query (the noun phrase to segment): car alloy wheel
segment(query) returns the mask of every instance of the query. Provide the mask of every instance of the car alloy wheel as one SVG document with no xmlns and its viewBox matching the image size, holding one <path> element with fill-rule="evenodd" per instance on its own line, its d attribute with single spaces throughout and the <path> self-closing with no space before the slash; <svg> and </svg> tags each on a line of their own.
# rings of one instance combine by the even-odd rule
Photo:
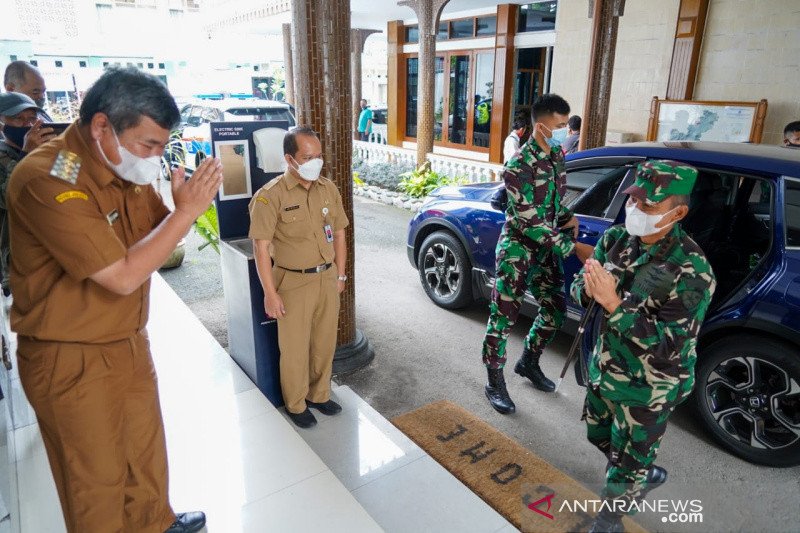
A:
<svg viewBox="0 0 800 533">
<path fill-rule="evenodd" d="M 422 267 L 424 271 L 424 278 L 431 291 L 441 298 L 448 299 L 458 292 L 460 284 L 464 282 L 463 268 L 452 249 L 442 242 L 432 244 L 426 251 Z"/>
<path fill-rule="evenodd" d="M 743 444 L 756 448 L 771 450 L 781 449 L 800 442 L 800 383 L 777 365 L 760 357 L 742 356 L 728 359 L 719 364 L 711 373 L 705 387 L 705 396 L 709 411 L 723 431 Z"/>
</svg>

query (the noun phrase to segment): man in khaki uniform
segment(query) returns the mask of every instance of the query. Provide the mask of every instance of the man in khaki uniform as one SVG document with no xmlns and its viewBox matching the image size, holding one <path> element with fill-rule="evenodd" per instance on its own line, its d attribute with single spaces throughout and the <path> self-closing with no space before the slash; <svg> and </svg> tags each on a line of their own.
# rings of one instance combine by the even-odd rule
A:
<svg viewBox="0 0 800 533">
<path fill-rule="evenodd" d="M 329 397 L 332 364 L 336 343 L 340 294 L 345 286 L 346 247 L 345 230 L 349 223 L 343 208 L 339 191 L 331 180 L 319 177 L 322 166 L 322 149 L 317 133 L 310 128 L 298 127 L 289 131 L 284 138 L 284 154 L 288 167 L 286 174 L 272 180 L 259 190 L 250 203 L 251 226 L 249 235 L 254 242 L 256 264 L 265 295 L 265 308 L 267 315 L 278 320 L 278 336 L 280 351 L 280 377 L 283 396 L 289 416 L 298 427 L 309 428 L 316 424 L 316 418 L 307 408 L 312 407 L 327 415 L 336 415 L 342 408 Z M 270 244 L 274 252 L 270 258 Z"/>
<path fill-rule="evenodd" d="M 148 317 L 150 276 L 165 261 L 196 218 L 206 209 L 221 183 L 221 168 L 217 159 L 204 162 L 187 183 L 181 170 L 173 173 L 172 188 L 176 209 L 171 214 L 150 184 L 160 173 L 159 161 L 171 129 L 179 122 L 179 111 L 165 86 L 156 78 L 133 69 L 110 69 L 86 92 L 78 120 L 63 135 L 32 152 L 14 168 L 7 192 L 12 254 L 10 275 L 14 298 L 10 322 L 18 335 L 18 363 L 22 385 L 37 415 L 68 531 L 81 533 L 108 532 L 188 533 L 201 529 L 206 521 L 202 512 L 174 514 L 169 503 L 166 449 L 155 374 L 145 327 Z"/>
</svg>

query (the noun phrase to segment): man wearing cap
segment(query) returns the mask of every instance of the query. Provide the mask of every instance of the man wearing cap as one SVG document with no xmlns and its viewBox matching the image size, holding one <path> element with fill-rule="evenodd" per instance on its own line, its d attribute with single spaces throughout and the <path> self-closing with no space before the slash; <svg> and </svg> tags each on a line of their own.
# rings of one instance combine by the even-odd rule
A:
<svg viewBox="0 0 800 533">
<path fill-rule="evenodd" d="M 251 221 L 249 236 L 254 242 L 254 254 L 258 273 L 265 295 L 264 307 L 267 315 L 277 320 L 280 355 L 280 382 L 287 413 L 296 426 L 308 429 L 318 423 L 308 407 L 328 416 L 341 412 L 341 406 L 330 398 L 333 355 L 336 347 L 340 292 L 344 290 L 347 277 L 345 273 L 347 254 L 345 230 L 349 223 L 343 207 L 340 192 L 332 181 L 320 175 L 323 165 L 321 144 L 318 135 L 312 128 L 299 126 L 286 133 L 283 143 L 284 157 L 288 168 L 285 174 L 270 181 L 255 194 L 249 205 Z"/>
<path fill-rule="evenodd" d="M 670 415 L 678 404 L 687 398 L 693 387 L 697 337 L 715 288 L 715 277 L 703 252 L 677 223 L 687 215 L 689 197 L 697 177 L 697 169 L 679 162 L 662 160 L 642 163 L 637 169 L 635 183 L 625 191 L 628 195 L 625 226 L 615 226 L 608 229 L 571 285 L 571 296 L 584 308 L 594 300 L 599 308 L 600 332 L 589 366 L 589 381 L 583 416 L 587 426 L 587 438 L 607 456 L 606 484 L 603 493 L 604 503 L 591 531 L 622 532 L 622 516 L 636 511 L 634 503 L 642 500 L 648 490 L 666 481 L 667 471 L 653 464 Z"/>
<path fill-rule="evenodd" d="M 0 127 L 3 135 L 0 139 L 0 266 L 2 273 L 2 290 L 8 295 L 9 240 L 6 201 L 5 197 L 9 178 L 16 165 L 22 160 L 25 155 L 54 137 L 52 129 L 42 125 L 42 120 L 36 117 L 41 110 L 31 98 L 21 93 L 9 92 L 0 95 Z"/>
</svg>

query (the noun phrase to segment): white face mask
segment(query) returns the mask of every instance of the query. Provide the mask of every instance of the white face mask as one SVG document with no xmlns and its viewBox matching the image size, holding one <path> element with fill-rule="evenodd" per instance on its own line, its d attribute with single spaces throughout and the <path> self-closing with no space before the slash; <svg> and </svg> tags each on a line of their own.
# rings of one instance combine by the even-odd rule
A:
<svg viewBox="0 0 800 533">
<path fill-rule="evenodd" d="M 643 212 L 635 205 L 626 205 L 626 218 L 625 223 L 626 229 L 630 235 L 642 237 L 654 234 L 664 230 L 673 224 L 662 227 L 656 227 L 664 218 L 668 214 L 676 208 L 674 208 L 663 214 L 650 215 Z"/>
<path fill-rule="evenodd" d="M 100 145 L 99 140 L 97 142 L 100 152 L 108 166 L 122 179 L 138 185 L 147 185 L 151 183 L 159 177 L 161 170 L 161 158 L 157 156 L 142 158 L 135 155 L 122 146 L 114 129 L 112 127 L 112 132 L 118 145 L 118 149 L 121 160 L 119 164 L 112 163 L 107 157 Z"/>
<path fill-rule="evenodd" d="M 295 164 L 297 165 L 296 172 L 304 179 L 308 181 L 314 181 L 318 180 L 324 161 L 320 158 L 315 158 L 301 165 L 299 165 L 295 159 Z"/>
</svg>

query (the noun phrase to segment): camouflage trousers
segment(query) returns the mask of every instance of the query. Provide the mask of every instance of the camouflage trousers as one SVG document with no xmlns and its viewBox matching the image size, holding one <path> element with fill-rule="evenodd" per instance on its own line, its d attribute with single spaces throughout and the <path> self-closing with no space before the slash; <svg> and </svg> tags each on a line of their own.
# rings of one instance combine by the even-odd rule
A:
<svg viewBox="0 0 800 533">
<path fill-rule="evenodd" d="M 631 406 L 618 403 L 603 397 L 596 387 L 588 386 L 583 414 L 587 427 L 587 439 L 608 457 L 609 465 L 606 475 L 606 482 L 602 496 L 607 499 L 623 500 L 626 506 L 640 497 L 641 492 L 646 486 L 647 473 L 655 460 L 660 443 L 667 426 L 667 421 L 675 406 L 664 407 L 663 403 L 652 409 L 645 406 Z"/>
<path fill-rule="evenodd" d="M 526 237 L 503 233 L 497 246 L 496 277 L 491 299 L 489 316 L 482 354 L 484 364 L 489 368 L 503 368 L 506 362 L 506 346 L 508 336 L 518 317 L 525 292 L 529 290 L 539 305 L 539 311 L 525 340 L 525 348 L 539 354 L 553 339 L 563 323 L 566 310 L 566 302 L 564 290 L 564 275 L 562 261 L 549 249 L 536 244 Z"/>
</svg>

